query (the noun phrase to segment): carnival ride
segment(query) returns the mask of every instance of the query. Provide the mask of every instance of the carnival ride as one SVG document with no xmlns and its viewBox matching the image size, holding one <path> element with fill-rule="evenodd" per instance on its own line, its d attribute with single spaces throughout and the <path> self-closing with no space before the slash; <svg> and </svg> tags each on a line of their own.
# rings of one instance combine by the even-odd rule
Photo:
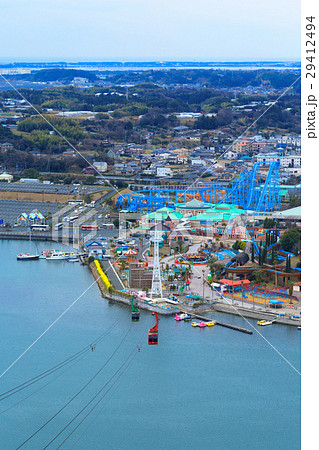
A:
<svg viewBox="0 0 319 450">
<path fill-rule="evenodd" d="M 261 285 L 254 285 L 250 284 L 252 285 L 237 286 L 229 288 L 226 292 L 234 298 L 241 300 L 249 301 L 258 304 L 266 304 L 270 306 L 280 307 L 284 304 L 295 303 L 297 299 L 294 299 L 288 294 L 286 289 L 282 289 L 278 288 L 272 290 L 265 287 Z"/>
<path fill-rule="evenodd" d="M 116 203 L 116 209 L 124 209 L 130 212 L 147 212 L 154 211 L 166 206 L 172 206 L 177 203 L 186 202 L 192 199 L 197 199 L 209 203 L 229 203 L 239 205 L 246 210 L 251 210 L 257 212 L 266 212 L 280 209 L 279 161 L 270 163 L 268 173 L 264 182 L 262 184 L 262 179 L 261 168 L 265 166 L 261 163 L 255 163 L 251 171 L 245 169 L 232 183 L 231 187 L 222 186 L 215 183 L 197 183 L 189 185 L 176 185 L 150 186 L 146 189 L 125 194 L 119 196 Z"/>
<path fill-rule="evenodd" d="M 263 272 L 269 277 L 274 277 L 275 279 L 282 278 L 284 282 L 288 282 L 292 280 L 297 281 L 301 279 L 301 268 L 290 266 L 287 272 L 287 266 L 286 264 L 287 258 L 293 258 L 293 253 L 285 251 L 281 248 L 280 242 L 276 242 L 266 247 L 259 247 L 254 241 L 252 244 L 256 258 L 258 259 L 260 253 L 266 249 L 266 262 L 271 260 L 274 255 L 278 263 L 270 265 L 270 263 L 267 265 L 262 267 Z M 236 297 L 236 290 L 240 291 L 240 296 L 249 300 L 255 299 L 258 304 L 258 297 L 262 294 L 262 304 L 267 297 L 267 301 L 272 300 L 280 300 L 280 303 L 285 303 L 291 300 L 291 297 L 287 295 L 286 290 L 277 288 L 274 292 L 266 288 L 258 286 L 252 287 L 242 287 L 233 289 L 233 293 Z M 226 276 L 235 276 L 248 277 L 256 271 L 260 270 L 260 267 L 248 266 L 246 264 L 239 266 L 234 258 L 226 264 L 223 273 Z"/>
</svg>

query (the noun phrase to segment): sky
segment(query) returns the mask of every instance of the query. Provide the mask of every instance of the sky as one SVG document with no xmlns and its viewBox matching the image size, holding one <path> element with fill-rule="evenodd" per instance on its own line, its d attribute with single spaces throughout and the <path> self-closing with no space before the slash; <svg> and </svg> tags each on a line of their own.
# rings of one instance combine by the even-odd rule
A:
<svg viewBox="0 0 319 450">
<path fill-rule="evenodd" d="M 109 61 L 178 61 L 247 61 L 300 60 L 300 0 L 45 0 L 1 0 L 0 31 L 0 61 L 8 60 Z"/>
</svg>

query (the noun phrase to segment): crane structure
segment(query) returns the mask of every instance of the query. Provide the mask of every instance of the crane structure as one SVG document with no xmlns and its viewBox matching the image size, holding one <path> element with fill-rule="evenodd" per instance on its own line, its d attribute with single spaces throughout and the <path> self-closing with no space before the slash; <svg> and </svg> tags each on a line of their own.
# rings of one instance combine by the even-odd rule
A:
<svg viewBox="0 0 319 450">
<path fill-rule="evenodd" d="M 162 289 L 161 272 L 160 267 L 159 248 L 159 244 L 163 239 L 163 230 L 156 229 L 151 231 L 151 235 L 150 239 L 154 244 L 154 259 L 153 268 L 152 281 L 152 285 L 150 293 L 151 298 L 155 297 L 158 298 L 163 298 Z"/>
<path fill-rule="evenodd" d="M 241 206 L 246 210 L 251 210 L 257 212 L 266 212 L 280 209 L 280 192 L 279 171 L 280 161 L 274 161 L 269 164 L 267 175 L 264 182 L 262 179 L 264 177 L 262 169 L 266 167 L 264 163 L 258 162 L 254 164 L 251 170 L 246 169 L 237 177 L 233 181 L 230 187 L 221 186 L 216 183 L 196 183 L 189 185 L 178 185 L 150 186 L 146 189 L 125 194 L 119 197 L 116 204 L 116 208 L 121 209 L 125 209 L 131 212 L 147 212 L 154 211 L 166 206 L 172 206 L 180 202 L 186 202 L 194 198 L 209 203 L 229 203 Z"/>
</svg>

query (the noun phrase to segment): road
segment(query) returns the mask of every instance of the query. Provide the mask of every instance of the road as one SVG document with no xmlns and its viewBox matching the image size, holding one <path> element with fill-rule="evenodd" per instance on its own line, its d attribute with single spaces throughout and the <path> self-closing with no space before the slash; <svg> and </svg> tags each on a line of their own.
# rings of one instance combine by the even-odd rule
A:
<svg viewBox="0 0 319 450">
<path fill-rule="evenodd" d="M 123 288 L 124 290 L 124 285 L 120 284 L 122 283 L 118 277 L 116 275 L 115 271 L 111 265 L 111 262 L 108 260 L 102 260 L 100 261 L 112 285 L 116 290 L 121 291 Z"/>
</svg>

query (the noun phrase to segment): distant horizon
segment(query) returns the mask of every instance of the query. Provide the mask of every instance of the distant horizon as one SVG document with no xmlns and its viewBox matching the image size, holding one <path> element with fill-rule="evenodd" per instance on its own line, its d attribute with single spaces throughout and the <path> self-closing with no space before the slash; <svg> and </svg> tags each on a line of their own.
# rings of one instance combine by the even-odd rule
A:
<svg viewBox="0 0 319 450">
<path fill-rule="evenodd" d="M 54 57 L 50 58 L 46 57 L 0 57 L 0 63 L 44 63 L 118 63 L 190 63 L 198 64 L 201 63 L 212 63 L 216 64 L 220 63 L 227 64 L 234 63 L 238 64 L 251 63 L 301 63 L 301 58 L 297 59 L 293 58 L 271 59 L 202 59 L 187 58 L 189 59 L 159 58 L 155 59 L 149 58 L 137 59 L 139 58 L 126 58 L 118 57 L 117 59 L 111 58 L 67 58 L 63 57 L 59 58 Z"/>
</svg>

